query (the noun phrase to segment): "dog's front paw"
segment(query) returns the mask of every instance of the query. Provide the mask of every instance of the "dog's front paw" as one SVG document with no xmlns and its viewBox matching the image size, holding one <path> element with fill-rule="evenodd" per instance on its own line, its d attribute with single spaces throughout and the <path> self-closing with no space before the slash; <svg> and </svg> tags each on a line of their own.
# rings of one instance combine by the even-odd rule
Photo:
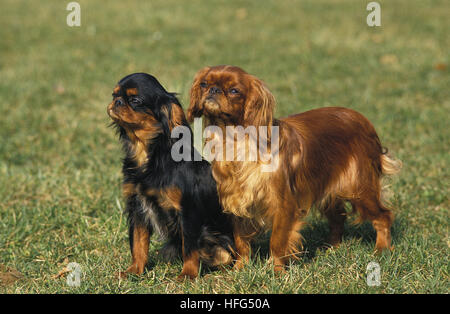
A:
<svg viewBox="0 0 450 314">
<path fill-rule="evenodd" d="M 191 281 L 195 279 L 198 275 L 199 274 L 192 273 L 188 273 L 182 272 L 181 274 L 177 276 L 177 281 L 185 281 L 187 278 L 187 280 L 191 280 Z"/>
<path fill-rule="evenodd" d="M 132 264 L 127 270 L 118 272 L 117 275 L 117 277 L 121 279 L 125 279 L 127 278 L 129 274 L 139 275 L 143 274 L 144 270 L 145 267 L 140 266 L 136 264 Z"/>
</svg>

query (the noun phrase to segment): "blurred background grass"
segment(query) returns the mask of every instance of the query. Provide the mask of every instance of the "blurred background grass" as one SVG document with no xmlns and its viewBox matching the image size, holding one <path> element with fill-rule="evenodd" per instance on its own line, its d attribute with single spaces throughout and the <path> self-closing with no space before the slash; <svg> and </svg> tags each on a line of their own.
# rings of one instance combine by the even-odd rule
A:
<svg viewBox="0 0 450 314">
<path fill-rule="evenodd" d="M 22 279 L 10 284 L 0 284 L 0 293 L 104 292 L 289 293 L 406 293 L 448 292 L 449 212 L 449 58 L 449 2 L 412 0 L 380 1 L 382 27 L 367 27 L 367 1 L 346 0 L 228 1 L 175 0 L 81 1 L 81 27 L 69 27 L 66 23 L 68 1 L 45 0 L 39 1 L 3 0 L 0 18 L 0 262 L 5 272 L 18 270 Z M 154 74 L 168 90 L 179 93 L 180 100 L 187 108 L 189 87 L 196 72 L 205 65 L 236 64 L 267 82 L 278 101 L 277 115 L 281 116 L 323 106 L 345 106 L 358 110 L 373 122 L 385 146 L 404 162 L 404 170 L 391 184 L 397 219 L 393 231 L 395 249 L 389 256 L 373 256 L 374 233 L 369 225 L 347 227 L 343 246 L 326 252 L 316 250 L 326 236 L 327 224 L 316 214 L 312 214 L 304 231 L 307 252 L 300 261 L 292 264 L 287 275 L 280 280 L 274 276 L 266 263 L 267 240 L 261 239 L 254 262 L 241 272 L 208 272 L 194 282 L 178 285 L 172 280 L 181 269 L 181 263 L 166 265 L 153 256 L 160 243 L 153 243 L 150 254 L 152 268 L 144 276 L 127 281 L 116 280 L 113 273 L 126 267 L 130 259 L 120 187 L 120 147 L 105 111 L 113 87 L 121 77 L 134 71 Z M 68 287 L 64 278 L 53 278 L 69 261 L 78 262 L 83 268 L 82 285 L 78 288 Z M 382 286 L 369 288 L 365 282 L 365 268 L 370 261 L 379 261 L 382 271 Z"/>
</svg>

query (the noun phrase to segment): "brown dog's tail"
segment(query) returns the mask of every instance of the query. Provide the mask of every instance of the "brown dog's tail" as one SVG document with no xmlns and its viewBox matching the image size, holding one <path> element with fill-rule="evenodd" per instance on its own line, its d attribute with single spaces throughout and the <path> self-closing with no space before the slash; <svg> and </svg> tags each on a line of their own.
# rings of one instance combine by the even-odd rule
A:
<svg viewBox="0 0 450 314">
<path fill-rule="evenodd" d="M 381 157 L 381 162 L 382 174 L 387 175 L 392 175 L 396 174 L 400 171 L 402 167 L 402 163 L 401 160 L 392 158 L 390 157 L 386 154 L 382 154 Z"/>
<path fill-rule="evenodd" d="M 380 178 L 380 183 L 381 191 L 379 199 L 380 203 L 386 208 L 390 208 L 391 204 L 390 200 L 392 199 L 393 195 L 390 189 L 391 183 L 392 183 L 388 176 L 391 176 L 399 173 L 402 167 L 402 163 L 401 160 L 390 157 L 385 153 L 380 156 L 382 175 L 384 177 Z"/>
</svg>

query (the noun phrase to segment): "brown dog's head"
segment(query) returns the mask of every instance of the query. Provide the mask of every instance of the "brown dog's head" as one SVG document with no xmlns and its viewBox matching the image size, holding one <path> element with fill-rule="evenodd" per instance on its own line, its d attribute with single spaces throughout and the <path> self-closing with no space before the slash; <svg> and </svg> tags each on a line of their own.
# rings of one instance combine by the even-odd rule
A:
<svg viewBox="0 0 450 314">
<path fill-rule="evenodd" d="M 199 117 L 203 115 L 213 121 L 218 121 L 227 125 L 258 126 L 270 126 L 272 122 L 275 100 L 273 96 L 261 80 L 247 73 L 239 67 L 223 65 L 221 66 L 207 67 L 199 71 L 196 75 L 190 93 L 190 104 L 187 114 L 188 119 L 191 123 L 195 117 Z"/>
</svg>

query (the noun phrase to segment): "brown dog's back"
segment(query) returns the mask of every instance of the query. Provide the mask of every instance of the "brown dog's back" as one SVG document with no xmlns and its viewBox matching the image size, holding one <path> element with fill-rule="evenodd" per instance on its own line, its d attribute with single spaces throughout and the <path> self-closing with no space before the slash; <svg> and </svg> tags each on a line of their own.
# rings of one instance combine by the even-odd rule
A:
<svg viewBox="0 0 450 314">
<path fill-rule="evenodd" d="M 292 131 L 298 133 L 299 137 L 294 139 L 288 146 L 296 145 L 300 142 L 299 152 L 301 157 L 293 161 L 292 168 L 301 170 L 296 180 L 299 191 L 308 186 L 307 190 L 311 190 L 316 197 L 312 202 L 316 203 L 320 201 L 331 201 L 338 199 L 350 200 L 359 198 L 368 193 L 379 196 L 380 192 L 380 178 L 383 173 L 391 173 L 392 171 L 383 171 L 383 164 L 386 169 L 390 159 L 383 153 L 383 149 L 378 136 L 371 122 L 361 114 L 351 109 L 338 107 L 329 107 L 312 110 L 280 119 L 280 121 L 290 126 Z"/>
</svg>

